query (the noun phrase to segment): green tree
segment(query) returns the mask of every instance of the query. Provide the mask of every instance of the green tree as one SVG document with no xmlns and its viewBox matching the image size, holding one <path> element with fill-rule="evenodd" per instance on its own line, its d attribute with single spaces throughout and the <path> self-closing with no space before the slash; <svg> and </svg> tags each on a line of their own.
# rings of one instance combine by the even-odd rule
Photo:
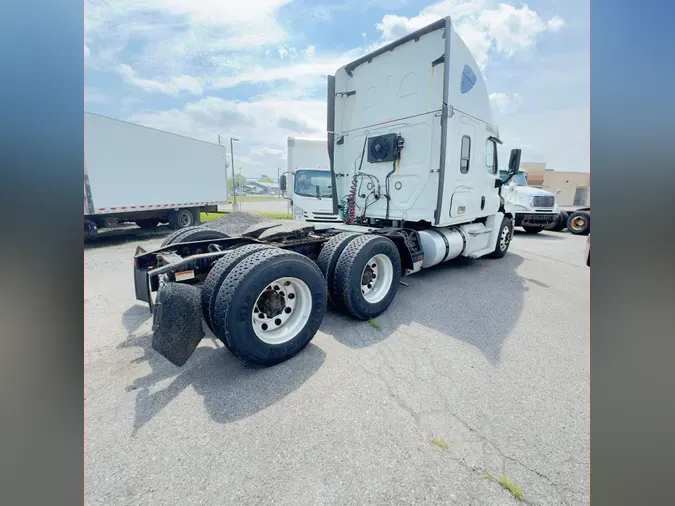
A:
<svg viewBox="0 0 675 506">
<path fill-rule="evenodd" d="M 269 183 L 273 183 L 276 181 L 270 177 L 266 175 L 262 175 L 262 176 L 259 181 L 262 182 Z"/>
<path fill-rule="evenodd" d="M 243 175 L 239 174 L 235 174 L 235 178 L 236 184 L 237 189 L 241 188 L 242 186 L 247 184 L 247 180 L 246 179 Z M 228 178 L 227 183 L 228 181 L 228 186 L 230 190 L 233 188 L 233 180 L 232 178 Z"/>
</svg>

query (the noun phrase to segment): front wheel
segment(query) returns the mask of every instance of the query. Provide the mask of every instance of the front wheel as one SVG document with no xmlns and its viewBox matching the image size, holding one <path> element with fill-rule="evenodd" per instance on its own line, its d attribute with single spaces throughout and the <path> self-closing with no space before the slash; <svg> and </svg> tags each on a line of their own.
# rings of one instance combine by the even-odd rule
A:
<svg viewBox="0 0 675 506">
<path fill-rule="evenodd" d="M 495 246 L 495 250 L 488 256 L 491 258 L 501 258 L 505 256 L 508 250 L 512 238 L 513 226 L 511 219 L 505 216 L 502 221 L 500 227 L 496 245 Z"/>
</svg>

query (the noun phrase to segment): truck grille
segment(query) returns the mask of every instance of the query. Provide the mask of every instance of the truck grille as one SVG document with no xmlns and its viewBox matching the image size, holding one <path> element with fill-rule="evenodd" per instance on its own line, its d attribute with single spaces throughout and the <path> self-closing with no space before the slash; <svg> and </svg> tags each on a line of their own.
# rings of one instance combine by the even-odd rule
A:
<svg viewBox="0 0 675 506">
<path fill-rule="evenodd" d="M 532 201 L 533 207 L 538 208 L 553 208 L 554 204 L 554 196 L 534 196 Z"/>
</svg>

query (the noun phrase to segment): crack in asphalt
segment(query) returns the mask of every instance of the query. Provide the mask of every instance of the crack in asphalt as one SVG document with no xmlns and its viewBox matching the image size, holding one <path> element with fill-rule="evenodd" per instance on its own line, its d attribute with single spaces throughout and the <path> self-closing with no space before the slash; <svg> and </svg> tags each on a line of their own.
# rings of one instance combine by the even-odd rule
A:
<svg viewBox="0 0 675 506">
<path fill-rule="evenodd" d="M 393 367 L 380 364 L 377 368 L 380 372 L 372 371 L 361 362 L 361 367 L 366 374 L 379 380 L 385 387 L 389 396 L 395 401 L 397 405 L 412 417 L 419 430 L 431 436 L 430 432 L 423 427 L 422 417 L 434 414 L 448 414 L 466 428 L 468 432 L 499 455 L 502 459 L 501 474 L 506 475 L 506 461 L 512 462 L 549 483 L 564 503 L 569 504 L 562 491 L 581 497 L 585 496 L 585 491 L 576 490 L 567 484 L 558 482 L 546 474 L 525 464 L 518 459 L 505 454 L 497 443 L 473 429 L 470 424 L 452 411 L 449 400 L 443 393 L 437 384 L 420 376 L 415 368 L 397 367 L 396 371 Z M 398 369 L 410 374 L 416 380 L 430 388 L 443 405 L 442 409 L 417 410 L 397 393 L 388 379 L 384 376 L 387 372 L 391 374 L 396 382 L 407 385 L 414 392 L 422 395 L 423 391 L 407 378 L 397 373 Z M 424 352 L 429 357 L 429 364 L 435 375 L 439 376 L 431 351 L 420 342 L 415 335 L 399 328 L 397 331 L 410 337 L 417 348 Z M 472 474 L 487 473 L 487 469 L 480 466 L 470 465 L 459 458 L 448 455 L 448 458 Z M 377 353 L 386 365 L 388 361 L 385 352 L 390 350 L 387 344 L 383 344 L 377 348 Z M 525 498 L 520 502 L 534 506 L 538 503 Z M 479 408 L 471 403 L 478 412 L 483 413 Z M 564 462 L 573 461 L 571 457 Z M 359 331 L 359 337 L 363 337 Z"/>
</svg>

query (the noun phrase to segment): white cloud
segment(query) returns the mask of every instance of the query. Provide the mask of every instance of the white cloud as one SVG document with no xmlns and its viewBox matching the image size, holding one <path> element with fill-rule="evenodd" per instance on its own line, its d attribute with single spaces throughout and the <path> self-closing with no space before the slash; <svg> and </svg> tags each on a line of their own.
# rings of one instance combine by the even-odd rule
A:
<svg viewBox="0 0 675 506">
<path fill-rule="evenodd" d="M 490 93 L 489 96 L 490 101 L 497 107 L 498 111 L 502 114 L 512 113 L 516 111 L 523 101 L 519 93 L 514 93 L 510 95 L 506 93 L 499 92 L 497 93 Z"/>
<path fill-rule="evenodd" d="M 203 92 L 202 87 L 197 79 L 191 76 L 183 74 L 165 79 L 147 79 L 139 77 L 136 71 L 126 64 L 120 64 L 117 69 L 118 73 L 123 77 L 126 82 L 142 89 L 147 92 L 152 92 L 172 95 L 176 95 L 182 92 L 199 95 Z"/>
<path fill-rule="evenodd" d="M 87 45 L 84 45 L 84 58 L 86 59 L 90 54 L 90 50 Z"/>
<path fill-rule="evenodd" d="M 310 56 L 314 54 L 316 50 L 315 46 L 314 45 L 310 45 L 304 50 L 304 54 Z"/>
<path fill-rule="evenodd" d="M 209 96 L 193 102 L 188 102 L 180 109 L 138 112 L 129 116 L 128 120 L 140 124 L 216 143 L 218 134 L 237 137 L 240 141 L 235 148 L 235 167 L 243 167 L 245 176 L 247 170 L 258 173 L 262 170 L 272 171 L 282 164 L 285 157 L 286 137 L 293 136 L 321 137 L 325 135 L 326 113 L 325 100 L 297 99 L 291 101 L 281 93 L 268 95 L 246 102 L 240 102 Z"/>
<path fill-rule="evenodd" d="M 523 148 L 522 161 L 547 162 L 547 168 L 558 170 L 590 170 L 590 162 L 589 109 L 585 107 L 544 111 L 511 115 L 502 118 L 498 124 L 501 138 L 505 144 L 499 148 L 500 164 L 505 164 L 508 159 L 508 154 L 511 148 Z"/>
<path fill-rule="evenodd" d="M 375 27 L 381 32 L 380 44 L 394 40 L 423 27 L 442 17 L 448 16 L 452 18 L 454 28 L 467 45 L 481 68 L 485 67 L 491 50 L 502 53 L 507 57 L 511 57 L 519 51 L 532 47 L 541 33 L 547 30 L 557 33 L 564 24 L 564 20 L 557 15 L 547 22 L 525 4 L 519 9 L 503 3 L 494 8 L 488 8 L 488 4 L 493 4 L 485 0 L 472 0 L 468 1 L 452 0 L 445 0 L 426 7 L 416 16 L 410 18 L 387 13 Z"/>
<path fill-rule="evenodd" d="M 556 15 L 546 23 L 549 31 L 553 32 L 557 32 L 564 26 L 565 22 L 562 18 Z"/>
</svg>

